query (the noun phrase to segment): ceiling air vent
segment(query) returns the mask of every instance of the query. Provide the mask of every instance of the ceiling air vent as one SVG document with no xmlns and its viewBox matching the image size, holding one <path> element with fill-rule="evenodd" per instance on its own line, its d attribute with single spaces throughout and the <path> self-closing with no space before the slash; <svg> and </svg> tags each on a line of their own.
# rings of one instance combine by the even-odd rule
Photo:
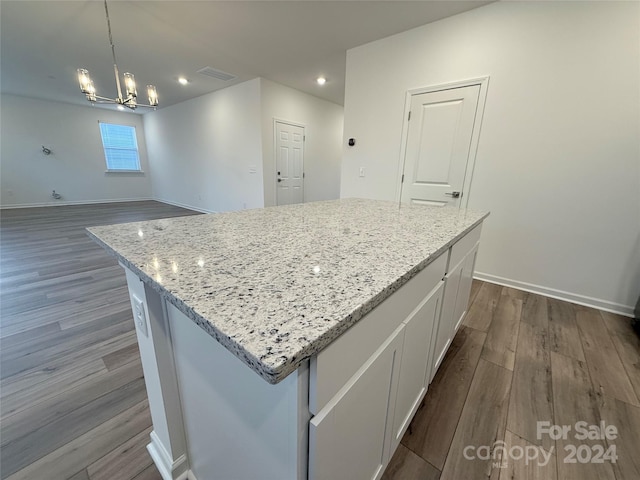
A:
<svg viewBox="0 0 640 480">
<path fill-rule="evenodd" d="M 197 69 L 197 73 L 214 78 L 225 81 L 229 81 L 233 79 L 238 78 L 236 76 L 207 66 L 198 70 Z"/>
</svg>

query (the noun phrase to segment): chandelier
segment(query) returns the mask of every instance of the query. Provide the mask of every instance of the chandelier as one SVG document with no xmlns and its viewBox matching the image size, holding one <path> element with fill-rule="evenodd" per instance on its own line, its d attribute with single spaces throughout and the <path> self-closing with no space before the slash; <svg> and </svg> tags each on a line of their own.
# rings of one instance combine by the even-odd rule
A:
<svg viewBox="0 0 640 480">
<path fill-rule="evenodd" d="M 137 104 L 137 93 L 134 75 L 128 72 L 123 74 L 126 92 L 126 96 L 123 96 L 115 52 L 115 46 L 113 42 L 110 23 L 110 19 L 106 0 L 104 2 L 108 33 L 112 54 L 117 91 L 117 98 L 114 99 L 97 95 L 94 85 L 86 69 L 77 69 L 79 85 L 81 90 L 86 96 L 87 100 L 93 104 L 100 103 L 117 104 L 119 109 L 123 109 L 124 106 L 134 111 L 139 106 L 154 108 L 158 106 L 158 97 L 155 86 L 151 85 L 147 85 L 147 93 L 149 105 L 141 104 Z"/>
</svg>

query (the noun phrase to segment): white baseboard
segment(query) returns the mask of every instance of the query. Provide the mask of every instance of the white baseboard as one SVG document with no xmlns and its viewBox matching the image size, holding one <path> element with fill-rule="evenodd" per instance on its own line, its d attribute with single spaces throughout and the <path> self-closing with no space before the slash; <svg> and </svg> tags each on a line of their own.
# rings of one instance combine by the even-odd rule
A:
<svg viewBox="0 0 640 480">
<path fill-rule="evenodd" d="M 511 287 L 533 293 L 539 294 L 544 296 L 566 301 L 629 317 L 633 317 L 635 306 L 625 305 L 582 295 L 546 287 L 479 272 L 475 272 L 474 278 L 496 284 Z"/>
<path fill-rule="evenodd" d="M 216 211 L 210 210 L 197 207 L 190 205 L 180 203 L 159 198 L 153 198 L 153 200 L 170 205 L 179 207 L 200 212 L 203 213 L 219 213 Z"/>
<path fill-rule="evenodd" d="M 183 454 L 174 461 L 171 457 L 155 432 L 155 431 L 150 432 L 151 443 L 147 444 L 147 449 L 159 472 L 164 480 L 192 480 L 194 477 L 190 475 L 188 468 L 186 455 Z"/>
<path fill-rule="evenodd" d="M 144 197 L 142 198 L 131 198 L 109 199 L 91 200 L 69 201 L 65 201 L 63 200 L 39 203 L 8 205 L 0 205 L 0 209 L 10 209 L 28 208 L 49 207 L 63 206 L 76 205 L 85 205 L 109 203 L 118 203 L 142 201 L 149 201 L 154 199 L 150 197 Z"/>
</svg>

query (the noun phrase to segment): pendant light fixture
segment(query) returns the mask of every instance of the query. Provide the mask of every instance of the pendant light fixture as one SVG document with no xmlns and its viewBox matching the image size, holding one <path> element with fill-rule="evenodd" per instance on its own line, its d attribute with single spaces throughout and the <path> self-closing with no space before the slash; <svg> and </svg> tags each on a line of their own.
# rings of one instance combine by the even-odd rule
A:
<svg viewBox="0 0 640 480">
<path fill-rule="evenodd" d="M 94 85 L 86 69 L 77 69 L 79 86 L 82 92 L 92 104 L 99 103 L 105 103 L 116 104 L 134 110 L 139 106 L 155 108 L 158 106 L 158 97 L 155 85 L 147 85 L 147 94 L 149 105 L 137 103 L 137 90 L 134 75 L 128 72 L 123 74 L 124 84 L 126 96 L 123 96 L 115 52 L 115 46 L 113 42 L 109 14 L 106 0 L 104 0 L 105 11 L 108 33 L 112 54 L 117 91 L 117 98 L 110 98 L 97 95 Z"/>
</svg>

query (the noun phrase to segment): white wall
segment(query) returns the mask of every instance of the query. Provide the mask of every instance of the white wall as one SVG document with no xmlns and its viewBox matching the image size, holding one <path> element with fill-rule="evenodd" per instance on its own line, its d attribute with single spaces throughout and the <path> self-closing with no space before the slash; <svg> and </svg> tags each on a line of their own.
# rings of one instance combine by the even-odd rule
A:
<svg viewBox="0 0 640 480">
<path fill-rule="evenodd" d="M 149 113 L 144 116 L 145 132 L 149 153 L 154 199 L 206 211 L 229 211 L 263 206 L 263 188 L 260 102 L 260 83 L 259 78 L 246 82 Z M 252 168 L 256 173 L 249 173 Z"/>
<path fill-rule="evenodd" d="M 305 125 L 306 140 L 304 154 L 304 201 L 307 202 L 340 198 L 340 190 L 343 120 L 343 107 L 271 81 L 261 78 L 262 130 L 265 206 L 276 205 L 276 176 L 274 138 L 274 118 L 294 122 Z"/>
<path fill-rule="evenodd" d="M 2 207 L 79 203 L 89 203 L 120 200 L 147 199 L 151 197 L 151 189 L 142 120 L 140 115 L 91 107 L 86 107 L 3 94 L 0 99 L 1 124 L 0 203 Z M 105 173 L 106 167 L 104 153 L 98 125 L 99 121 L 128 125 L 136 127 L 141 166 L 144 173 Z M 62 200 L 55 200 L 51 197 L 52 189 L 62 195 Z M 42 145 L 52 150 L 52 154 L 47 156 L 42 153 Z"/>
<path fill-rule="evenodd" d="M 636 2 L 498 2 L 348 51 L 347 60 L 344 138 L 355 137 L 358 145 L 344 148 L 341 195 L 393 199 L 396 189 L 405 96 L 407 89 L 491 75 L 469 206 L 492 211 L 485 225 L 477 270 L 485 278 L 629 314 L 640 292 L 640 4 Z M 367 177 L 358 179 L 358 167 L 366 166 Z"/>
</svg>

